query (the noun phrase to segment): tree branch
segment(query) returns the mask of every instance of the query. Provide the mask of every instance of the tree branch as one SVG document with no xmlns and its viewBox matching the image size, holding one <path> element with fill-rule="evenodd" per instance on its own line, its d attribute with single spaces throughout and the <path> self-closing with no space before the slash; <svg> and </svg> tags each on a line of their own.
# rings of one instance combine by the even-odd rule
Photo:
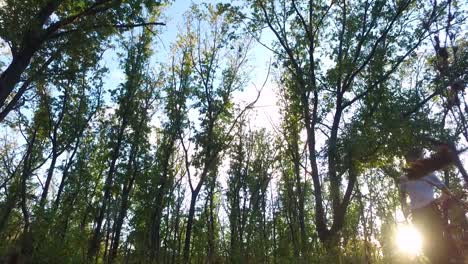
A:
<svg viewBox="0 0 468 264">
<path fill-rule="evenodd" d="M 110 27 L 122 29 L 130 29 L 140 27 L 156 26 L 160 25 L 165 26 L 166 24 L 162 22 L 144 22 L 146 23 L 128 24 L 110 24 L 94 25 L 94 26 L 83 29 L 84 28 L 80 29 L 77 28 L 64 31 L 61 31 L 51 35 L 50 36 L 49 38 L 52 39 L 60 38 L 66 35 L 80 31 L 97 30 L 95 29 L 106 28 L 110 28 Z"/>
</svg>

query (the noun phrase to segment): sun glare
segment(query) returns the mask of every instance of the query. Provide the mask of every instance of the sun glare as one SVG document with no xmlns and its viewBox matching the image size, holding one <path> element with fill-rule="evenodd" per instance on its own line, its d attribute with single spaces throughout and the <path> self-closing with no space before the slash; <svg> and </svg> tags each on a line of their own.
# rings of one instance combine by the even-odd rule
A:
<svg viewBox="0 0 468 264">
<path fill-rule="evenodd" d="M 414 227 L 410 225 L 405 224 L 403 225 L 399 225 L 397 229 L 396 240 L 397 245 L 400 250 L 407 254 L 418 256 L 421 252 L 422 242 L 422 238 L 419 232 Z"/>
<path fill-rule="evenodd" d="M 396 240 L 397 245 L 399 249 L 407 254 L 414 255 L 418 255 L 421 253 L 422 239 L 421 235 L 414 227 L 410 225 L 405 224 L 403 225 L 399 225 L 397 229 Z"/>
</svg>

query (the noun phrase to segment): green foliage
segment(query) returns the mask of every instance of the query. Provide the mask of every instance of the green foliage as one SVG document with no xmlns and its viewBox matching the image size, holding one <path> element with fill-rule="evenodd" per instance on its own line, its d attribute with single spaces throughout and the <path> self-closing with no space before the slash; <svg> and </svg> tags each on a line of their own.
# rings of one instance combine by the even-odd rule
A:
<svg viewBox="0 0 468 264">
<path fill-rule="evenodd" d="M 185 22 L 171 48 L 167 61 L 156 62 L 158 51 L 153 42 L 159 33 L 150 23 L 156 22 L 168 1 L 132 0 L 25 1 L 7 0 L 0 3 L 0 38 L 8 51 L 1 54 L 0 65 L 4 69 L 0 81 L 13 80 L 0 110 L 0 262 L 41 263 L 407 263 L 412 260 L 398 251 L 395 239 L 400 204 L 397 180 L 403 172 L 402 155 L 414 147 L 433 148 L 431 139 L 453 142 L 461 150 L 468 139 L 465 94 L 468 55 L 463 13 L 467 6 L 457 1 L 371 1 L 246 0 L 241 3 L 207 3 L 191 6 L 184 16 Z M 238 105 L 236 97 L 248 84 L 254 40 L 266 32 L 273 43 L 262 43 L 274 53 L 272 64 L 277 86 L 281 119 L 278 127 L 258 130 L 250 111 L 255 105 Z M 114 87 L 109 86 L 102 54 L 116 48 L 124 81 Z M 441 175 L 454 191 L 463 192 L 464 180 L 455 168 L 449 167 Z M 451 208 L 448 213 L 460 234 L 466 221 L 462 211 Z M 435 52 L 428 46 L 438 33 L 440 40 Z M 8 67 L 16 67 L 17 80 L 11 77 Z"/>
</svg>

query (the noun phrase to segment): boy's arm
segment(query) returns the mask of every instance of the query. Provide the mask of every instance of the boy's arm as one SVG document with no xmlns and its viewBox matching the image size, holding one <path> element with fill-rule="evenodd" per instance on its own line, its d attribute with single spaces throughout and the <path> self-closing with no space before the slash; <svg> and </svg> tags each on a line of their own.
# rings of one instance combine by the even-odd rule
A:
<svg viewBox="0 0 468 264">
<path fill-rule="evenodd" d="M 444 200 L 448 199 L 452 197 L 453 197 L 453 193 L 445 186 L 441 188 L 440 188 L 442 192 L 442 197 L 440 197 Z"/>
<path fill-rule="evenodd" d="M 407 199 L 406 184 L 405 182 L 400 182 L 399 187 L 399 196 L 403 214 L 406 220 L 408 218 L 409 212 L 409 207 L 407 203 Z"/>
<path fill-rule="evenodd" d="M 432 185 L 433 185 L 442 191 L 442 197 L 445 198 L 450 197 L 453 195 L 445 184 L 445 183 L 442 182 L 439 177 L 438 177 L 433 174 L 429 176 L 428 175 L 428 179 Z"/>
<path fill-rule="evenodd" d="M 405 191 L 401 191 L 400 194 L 400 201 L 402 209 L 403 214 L 406 220 L 408 218 L 409 214 L 409 207 L 406 200 L 406 193 Z"/>
</svg>

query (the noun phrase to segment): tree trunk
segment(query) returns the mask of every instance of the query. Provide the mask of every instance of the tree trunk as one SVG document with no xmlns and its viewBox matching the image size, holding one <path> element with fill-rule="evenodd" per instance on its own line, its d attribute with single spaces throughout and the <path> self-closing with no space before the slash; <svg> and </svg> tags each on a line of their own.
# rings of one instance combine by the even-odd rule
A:
<svg viewBox="0 0 468 264">
<path fill-rule="evenodd" d="M 34 132 L 30 141 L 25 155 L 23 161 L 23 171 L 21 177 L 16 184 L 14 179 L 10 188 L 10 194 L 7 199 L 5 207 L 1 214 L 0 221 L 0 234 L 5 227 L 10 215 L 12 210 L 15 208 L 19 194 L 23 197 L 25 196 L 26 189 L 24 189 L 26 186 L 26 181 L 30 174 L 31 166 L 32 153 L 37 131 Z"/>
<path fill-rule="evenodd" d="M 109 260 L 108 263 L 113 263 L 117 254 L 119 246 L 121 231 L 124 220 L 127 214 L 127 210 L 130 202 L 129 199 L 137 173 L 137 165 L 135 164 L 136 148 L 137 147 L 133 146 L 130 154 L 129 163 L 129 167 L 132 168 L 132 173 L 128 182 L 123 189 L 121 206 L 119 211 L 115 225 L 115 232 L 109 256 Z"/>
<path fill-rule="evenodd" d="M 189 213 L 187 221 L 186 233 L 184 245 L 183 259 L 183 263 L 188 264 L 190 259 L 190 243 L 193 224 L 195 211 L 195 206 L 198 195 L 199 189 L 197 188 L 192 192 L 190 205 L 189 209 Z"/>
<path fill-rule="evenodd" d="M 214 196 L 215 182 L 215 178 L 213 177 L 210 188 L 209 193 L 209 198 L 208 196 L 209 201 L 209 205 L 208 237 L 208 255 L 207 257 L 208 263 L 214 263 L 215 251 L 216 250 L 215 245 L 215 229 L 214 208 Z"/>
<path fill-rule="evenodd" d="M 16 54 L 13 55 L 13 60 L 5 71 L 1 74 L 0 79 L 0 109 L 4 106 L 9 96 L 12 92 L 15 87 L 18 83 L 22 74 L 30 64 L 31 59 L 34 54 L 39 48 L 40 44 L 38 43 L 41 41 L 31 36 L 29 36 L 25 39 L 30 43 L 30 46 L 25 47 Z M 39 33 L 28 33 L 32 35 Z"/>
<path fill-rule="evenodd" d="M 162 215 L 162 212 L 164 208 L 164 201 L 163 201 L 166 190 L 167 180 L 168 166 L 169 162 L 169 157 L 167 157 L 167 164 L 166 162 L 165 167 L 163 174 L 161 175 L 159 188 L 157 190 L 154 202 L 155 206 L 152 218 L 152 221 L 150 229 L 151 239 L 151 257 L 154 261 L 158 262 L 160 255 L 160 243 L 161 245 L 160 231 Z"/>
<path fill-rule="evenodd" d="M 50 0 L 42 6 L 38 13 L 29 23 L 30 27 L 26 31 L 23 37 L 18 51 L 13 51 L 13 60 L 4 72 L 0 75 L 0 109 L 5 105 L 6 101 L 13 90 L 20 80 L 20 78 L 23 73 L 28 67 L 33 56 L 40 48 L 44 41 L 44 34 L 43 27 L 49 17 L 58 8 L 62 1 L 60 0 Z"/>
<path fill-rule="evenodd" d="M 178 199 L 176 207 L 176 214 L 174 220 L 174 234 L 173 239 L 174 243 L 174 247 L 172 250 L 172 256 L 171 263 L 176 263 L 176 258 L 179 254 L 180 256 L 180 245 L 181 237 L 179 233 L 180 212 L 180 210 L 182 201 L 183 200 L 178 197 Z M 176 249 L 176 242 L 178 246 Z M 177 255 L 176 257 L 176 253 L 177 251 Z"/>
<path fill-rule="evenodd" d="M 30 215 L 27 206 L 27 181 L 31 173 L 32 162 L 31 158 L 32 152 L 32 147 L 35 141 L 36 135 L 37 130 L 35 130 L 33 136 L 31 140 L 30 147 L 28 146 L 27 156 L 29 157 L 25 161 L 21 180 L 20 189 L 21 199 L 20 203 L 22 212 L 23 213 L 24 223 L 22 238 L 21 252 L 25 259 L 25 263 L 29 263 L 33 253 L 33 239 L 32 235 L 30 231 Z"/>
<path fill-rule="evenodd" d="M 47 201 L 48 190 L 52 179 L 55 167 L 56 162 L 59 154 L 58 155 L 57 148 L 55 141 L 53 144 L 52 153 L 52 159 L 49 167 L 47 176 L 43 191 L 40 200 L 39 204 L 40 208 L 39 210 L 42 212 L 44 208 Z"/>
<path fill-rule="evenodd" d="M 109 242 L 110 238 L 109 240 L 110 235 L 112 232 L 110 221 L 111 217 L 110 215 L 110 211 L 108 209 L 107 213 L 106 222 L 105 234 L 106 232 L 104 249 L 102 261 L 105 263 L 108 256 Z M 99 248 L 98 248 L 96 256 L 96 263 L 98 262 L 99 256 Z"/>
<path fill-rule="evenodd" d="M 117 140 L 112 151 L 112 157 L 111 162 L 104 186 L 104 194 L 101 207 L 100 207 L 96 221 L 96 227 L 91 238 L 88 251 L 88 256 L 90 260 L 95 256 L 98 250 L 101 236 L 101 232 L 102 224 L 107 207 L 108 200 L 110 199 L 111 193 L 111 189 L 113 184 L 113 180 L 116 167 L 116 163 L 119 156 L 121 146 L 123 138 L 125 128 L 127 127 L 127 122 L 126 118 L 124 118 L 118 132 Z"/>
<path fill-rule="evenodd" d="M 73 163 L 74 156 L 76 155 L 78 148 L 80 144 L 80 136 L 77 140 L 71 155 L 66 164 L 64 170 L 63 168 L 62 178 L 58 189 L 56 198 L 54 202 L 53 209 L 55 211 L 58 209 L 64 188 L 65 188 L 66 181 L 68 176 L 68 173 Z"/>
</svg>

